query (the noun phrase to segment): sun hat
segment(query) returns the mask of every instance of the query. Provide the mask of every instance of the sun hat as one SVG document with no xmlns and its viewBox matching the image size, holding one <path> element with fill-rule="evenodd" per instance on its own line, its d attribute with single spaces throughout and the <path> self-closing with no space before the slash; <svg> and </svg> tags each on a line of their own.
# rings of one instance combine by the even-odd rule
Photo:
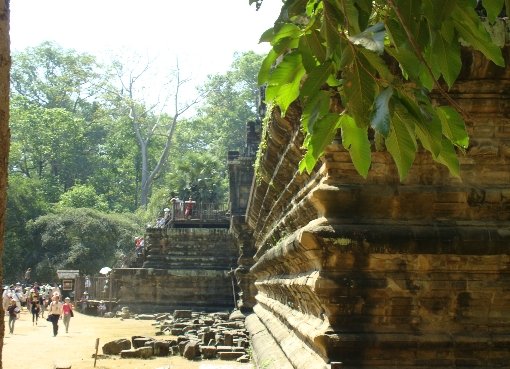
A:
<svg viewBox="0 0 510 369">
<path fill-rule="evenodd" d="M 70 297 L 65 297 L 65 301 L 70 301 Z"/>
</svg>

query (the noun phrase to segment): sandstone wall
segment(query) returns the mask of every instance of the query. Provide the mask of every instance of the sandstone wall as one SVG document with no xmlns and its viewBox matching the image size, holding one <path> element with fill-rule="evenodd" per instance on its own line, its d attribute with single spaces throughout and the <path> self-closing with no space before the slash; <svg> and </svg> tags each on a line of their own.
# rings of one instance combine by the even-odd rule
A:
<svg viewBox="0 0 510 369">
<path fill-rule="evenodd" d="M 462 76 L 450 93 L 469 115 L 468 128 L 471 139 L 466 155 L 460 154 L 461 178 L 452 177 L 446 168 L 435 163 L 427 153 L 420 152 L 407 179 L 402 184 L 388 152 L 373 152 L 371 172 L 366 180 L 357 174 L 346 151 L 337 142 L 330 145 L 323 160 L 311 175 L 298 173 L 303 137 L 299 130 L 299 107 L 294 106 L 284 119 L 274 110 L 264 138 L 265 142 L 246 216 L 247 224 L 252 233 L 255 253 L 250 275 L 255 279 L 256 303 L 250 325 L 254 338 L 262 336 L 274 343 L 256 351 L 257 360 L 268 367 L 317 368 L 336 367 L 342 363 L 342 368 L 463 368 L 510 367 L 510 299 L 508 292 L 510 275 L 510 69 L 497 68 L 478 54 L 466 51 Z M 509 49 L 505 49 L 506 61 L 510 62 Z"/>
<path fill-rule="evenodd" d="M 128 306 L 135 311 L 169 311 L 175 309 L 216 310 L 232 310 L 235 306 L 235 300 L 233 292 L 234 285 L 231 272 L 235 267 L 238 254 L 234 241 L 227 229 L 211 228 L 147 228 L 145 238 L 145 261 L 142 268 L 135 268 L 115 269 L 113 273 L 116 289 L 115 294 L 121 306 Z"/>
</svg>

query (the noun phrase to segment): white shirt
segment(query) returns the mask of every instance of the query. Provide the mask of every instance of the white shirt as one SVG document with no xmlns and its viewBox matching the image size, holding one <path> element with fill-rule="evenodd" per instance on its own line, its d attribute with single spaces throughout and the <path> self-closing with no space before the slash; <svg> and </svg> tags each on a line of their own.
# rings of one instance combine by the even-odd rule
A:
<svg viewBox="0 0 510 369">
<path fill-rule="evenodd" d="M 63 303 L 59 301 L 53 301 L 49 304 L 48 309 L 48 314 L 62 315 L 63 313 Z"/>
</svg>

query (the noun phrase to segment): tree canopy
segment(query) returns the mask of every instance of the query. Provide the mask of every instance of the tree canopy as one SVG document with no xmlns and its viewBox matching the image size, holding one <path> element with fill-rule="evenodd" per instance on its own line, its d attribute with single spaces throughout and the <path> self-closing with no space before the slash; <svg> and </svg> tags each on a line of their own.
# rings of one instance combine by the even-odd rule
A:
<svg viewBox="0 0 510 369">
<path fill-rule="evenodd" d="M 131 232 L 131 238 L 143 233 L 142 223 L 154 221 L 167 203 L 170 195 L 174 193 L 184 199 L 191 196 L 197 201 L 227 203 L 227 151 L 242 146 L 246 121 L 255 119 L 257 76 L 263 57 L 252 52 L 234 55 L 232 66 L 226 73 L 209 76 L 196 96 L 204 96 L 193 115 L 184 119 L 180 114 L 187 105 L 181 105 L 180 112 L 172 116 L 162 105 L 146 100 L 142 89 L 147 82 L 139 79 L 132 83 L 133 76 L 145 76 L 145 69 L 136 73 L 117 59 L 112 66 L 99 64 L 94 56 L 63 49 L 53 43 L 45 43 L 13 54 L 13 72 L 11 76 L 11 118 L 12 144 L 10 149 L 8 203 L 4 267 L 9 280 L 14 280 L 28 267 L 34 268 L 34 276 L 46 276 L 46 269 L 53 266 L 88 268 L 93 272 L 92 265 L 80 265 L 68 253 L 83 255 L 96 252 L 84 235 L 77 236 L 78 229 L 91 233 L 98 218 L 111 223 L 114 212 L 136 224 L 114 226 L 122 229 L 122 237 Z M 125 254 L 112 250 L 114 241 L 109 238 L 102 246 L 119 257 Z M 149 208 L 141 207 L 144 180 Z M 117 260 L 96 259 L 95 263 L 113 263 Z M 146 174 L 153 172 L 150 183 Z M 176 90 L 172 89 L 168 93 L 175 96 Z M 129 215 L 136 214 L 136 223 Z M 72 220 L 72 214 L 82 218 Z M 60 248 L 59 241 L 68 246 Z"/>
<path fill-rule="evenodd" d="M 469 142 L 462 111 L 447 92 L 455 82 L 461 70 L 461 48 L 465 45 L 479 51 L 499 66 L 505 66 L 499 43 L 487 31 L 496 23 L 506 1 L 502 0 L 482 1 L 486 17 L 481 17 L 475 9 L 480 2 L 473 0 L 286 0 L 274 27 L 262 34 L 261 41 L 269 42 L 272 48 L 266 57 L 259 74 L 259 83 L 267 85 L 266 100 L 278 106 L 284 114 L 294 101 L 303 105 L 302 126 L 306 136 L 304 144 L 306 151 L 299 169 L 311 171 L 326 147 L 340 129 L 344 147 L 348 150 L 355 167 L 362 176 L 366 177 L 370 168 L 373 145 L 369 137 L 375 135 L 377 142 L 381 142 L 394 159 L 401 179 L 405 178 L 413 162 L 419 145 L 431 153 L 434 160 L 447 166 L 452 174 L 459 176 L 459 164 L 456 150 L 465 150 Z M 429 93 L 436 90 L 448 104 L 444 106 L 430 102 Z M 249 0 L 259 6 L 262 0 Z"/>
</svg>

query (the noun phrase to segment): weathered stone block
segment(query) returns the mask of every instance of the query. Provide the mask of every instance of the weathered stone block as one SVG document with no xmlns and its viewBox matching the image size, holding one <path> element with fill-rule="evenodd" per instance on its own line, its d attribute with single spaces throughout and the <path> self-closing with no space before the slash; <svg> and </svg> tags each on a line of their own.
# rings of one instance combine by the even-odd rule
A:
<svg viewBox="0 0 510 369">
<path fill-rule="evenodd" d="M 220 360 L 235 360 L 245 355 L 245 353 L 241 352 L 219 352 L 218 355 Z"/>
<path fill-rule="evenodd" d="M 102 348 L 103 354 L 110 355 L 118 355 L 123 350 L 127 350 L 131 349 L 131 343 L 129 340 L 125 339 L 120 339 L 118 340 L 112 341 L 105 344 Z"/>
<path fill-rule="evenodd" d="M 183 352 L 183 357 L 187 358 L 188 360 L 192 360 L 196 358 L 198 356 L 200 356 L 200 343 L 197 341 L 189 341 L 185 346 Z"/>
<path fill-rule="evenodd" d="M 180 319 L 178 318 L 185 319 L 191 319 L 192 317 L 192 311 L 190 310 L 175 310 L 173 314 L 173 318 L 176 319 Z"/>
<path fill-rule="evenodd" d="M 201 350 L 202 356 L 204 359 L 211 359 L 216 358 L 217 354 L 217 350 L 215 346 L 201 346 Z"/>
</svg>

